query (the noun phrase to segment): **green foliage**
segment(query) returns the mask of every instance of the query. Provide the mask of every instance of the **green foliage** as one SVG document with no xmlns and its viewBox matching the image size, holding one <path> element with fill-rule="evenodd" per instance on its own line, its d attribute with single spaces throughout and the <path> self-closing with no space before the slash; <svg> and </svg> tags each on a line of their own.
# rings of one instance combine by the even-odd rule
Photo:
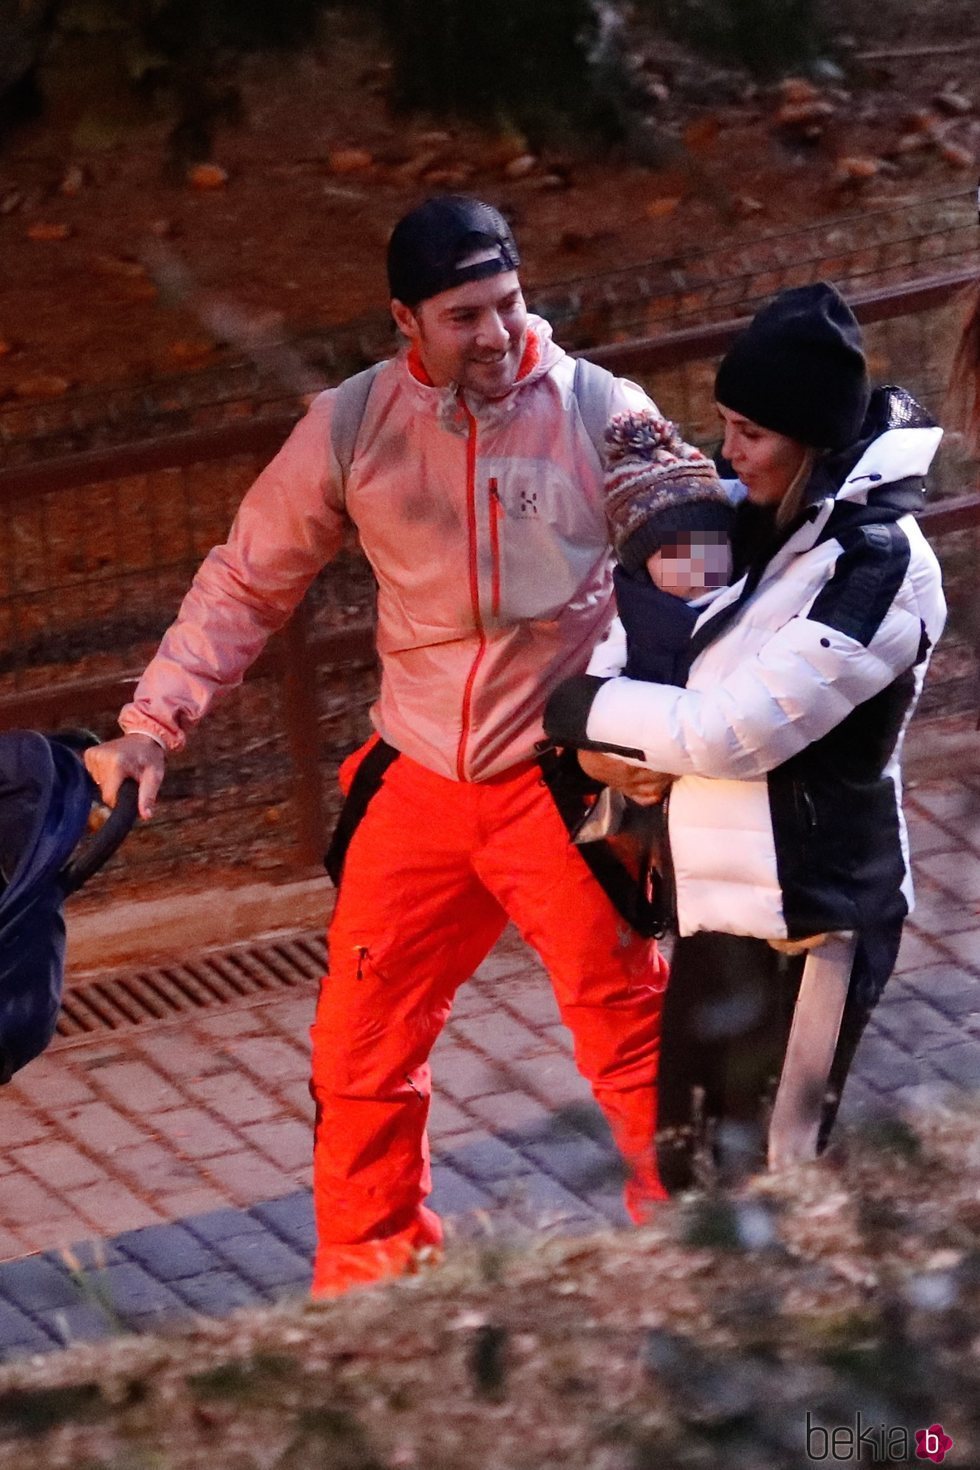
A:
<svg viewBox="0 0 980 1470">
<path fill-rule="evenodd" d="M 425 0 L 367 0 L 367 7 L 379 18 L 392 48 L 395 107 L 406 110 L 424 110 L 436 115 L 519 126 L 534 140 L 559 129 L 616 136 L 620 130 L 616 103 L 604 77 L 606 42 L 619 21 L 618 7 L 595 0 L 500 0 Z"/>
<path fill-rule="evenodd" d="M 678 38 L 719 57 L 744 66 L 757 75 L 771 76 L 806 65 L 818 55 L 823 37 L 819 0 L 643 0 L 644 6 Z"/>
</svg>

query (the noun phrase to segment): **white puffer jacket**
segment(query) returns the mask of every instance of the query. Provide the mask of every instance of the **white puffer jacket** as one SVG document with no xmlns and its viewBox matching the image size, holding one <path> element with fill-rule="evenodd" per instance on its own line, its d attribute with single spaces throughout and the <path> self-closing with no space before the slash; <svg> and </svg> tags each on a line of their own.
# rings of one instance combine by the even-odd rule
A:
<svg viewBox="0 0 980 1470">
<path fill-rule="evenodd" d="M 611 677 L 574 679 L 550 703 L 545 725 L 555 740 L 606 751 L 676 776 L 668 804 L 680 934 L 709 930 L 766 938 L 799 938 L 826 931 L 858 929 L 902 919 L 913 903 L 898 769 L 902 737 L 922 685 L 930 650 L 944 629 L 945 609 L 938 563 L 913 517 L 941 431 L 903 390 L 879 389 L 873 397 L 863 443 L 818 466 L 807 490 L 808 507 L 777 552 L 715 598 L 694 629 L 688 687 L 681 689 Z M 609 646 L 589 666 L 601 674 Z"/>
</svg>

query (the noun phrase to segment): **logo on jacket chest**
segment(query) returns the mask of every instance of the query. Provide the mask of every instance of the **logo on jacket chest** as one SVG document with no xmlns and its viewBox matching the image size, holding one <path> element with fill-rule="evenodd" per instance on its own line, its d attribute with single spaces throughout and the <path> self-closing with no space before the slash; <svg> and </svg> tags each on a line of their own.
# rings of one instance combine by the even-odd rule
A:
<svg viewBox="0 0 980 1470">
<path fill-rule="evenodd" d="M 515 509 L 519 518 L 536 518 L 540 515 L 539 496 L 537 488 L 524 484 L 520 489 Z"/>
</svg>

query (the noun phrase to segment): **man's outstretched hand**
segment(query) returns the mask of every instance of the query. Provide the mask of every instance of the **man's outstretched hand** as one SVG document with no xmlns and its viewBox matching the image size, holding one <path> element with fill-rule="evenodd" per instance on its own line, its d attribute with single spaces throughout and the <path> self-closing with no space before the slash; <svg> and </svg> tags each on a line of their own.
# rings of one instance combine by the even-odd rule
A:
<svg viewBox="0 0 980 1470">
<path fill-rule="evenodd" d="M 148 735 L 133 733 L 89 748 L 85 753 L 85 765 L 100 790 L 102 799 L 108 807 L 114 807 L 122 782 L 129 778 L 135 779 L 139 786 L 139 812 L 144 821 L 152 817 L 155 807 L 155 800 L 163 779 L 165 770 L 165 753 L 161 746 Z"/>
</svg>

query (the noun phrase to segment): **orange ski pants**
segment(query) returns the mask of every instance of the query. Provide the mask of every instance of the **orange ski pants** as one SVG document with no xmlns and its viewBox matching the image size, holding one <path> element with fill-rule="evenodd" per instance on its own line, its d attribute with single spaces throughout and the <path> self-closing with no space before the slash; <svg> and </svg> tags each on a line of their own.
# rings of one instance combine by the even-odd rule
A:
<svg viewBox="0 0 980 1470">
<path fill-rule="evenodd" d="M 330 933 L 328 965 L 313 1026 L 312 1090 L 317 1106 L 314 1147 L 314 1199 L 318 1240 L 313 1295 L 328 1296 L 407 1268 L 420 1248 L 442 1242 L 441 1222 L 425 1202 L 431 1187 L 426 1126 L 431 1088 L 429 1053 L 449 1015 L 455 991 L 488 954 L 510 917 L 549 971 L 563 1020 L 573 1034 L 576 1062 L 590 1083 L 630 1172 L 625 1200 L 632 1219 L 643 1221 L 652 1203 L 666 1197 L 657 1175 L 654 1148 L 661 1003 L 668 969 L 654 942 L 637 936 L 620 918 L 572 844 L 537 765 L 530 764 L 481 783 L 455 783 L 400 755 L 387 770 L 351 840 Z M 341 774 L 349 777 L 364 751 L 358 751 Z"/>
</svg>

